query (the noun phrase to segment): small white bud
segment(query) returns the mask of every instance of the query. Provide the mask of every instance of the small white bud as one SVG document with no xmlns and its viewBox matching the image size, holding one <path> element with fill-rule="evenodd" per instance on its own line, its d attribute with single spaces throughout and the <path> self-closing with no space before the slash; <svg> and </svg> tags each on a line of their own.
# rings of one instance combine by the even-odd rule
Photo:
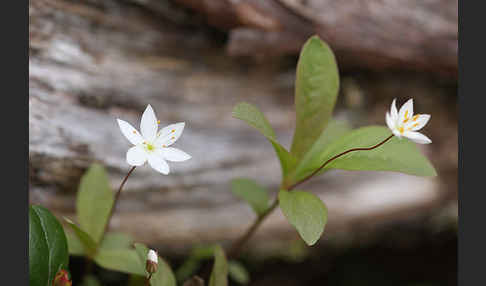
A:
<svg viewBox="0 0 486 286">
<path fill-rule="evenodd" d="M 156 272 L 158 267 L 158 257 L 157 253 L 153 250 L 150 249 L 147 255 L 146 268 L 147 272 L 150 274 L 152 274 Z"/>
<path fill-rule="evenodd" d="M 154 250 L 150 249 L 147 256 L 147 259 L 157 264 L 158 262 L 158 256 L 157 254 Z"/>
</svg>

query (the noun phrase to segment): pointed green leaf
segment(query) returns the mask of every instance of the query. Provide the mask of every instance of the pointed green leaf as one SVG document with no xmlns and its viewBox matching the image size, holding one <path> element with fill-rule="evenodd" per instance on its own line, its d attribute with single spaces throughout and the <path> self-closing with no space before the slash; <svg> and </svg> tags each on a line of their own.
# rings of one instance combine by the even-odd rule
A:
<svg viewBox="0 0 486 286">
<path fill-rule="evenodd" d="M 99 244 L 103 234 L 104 229 L 108 219 L 109 214 L 114 202 L 114 196 L 109 184 L 108 177 L 104 168 L 98 164 L 93 164 L 81 179 L 77 196 L 76 206 L 77 210 L 78 221 L 81 229 L 88 233 L 97 244 Z"/>
<path fill-rule="evenodd" d="M 228 264 L 223 250 L 219 245 L 215 247 L 214 252 L 214 256 L 215 260 L 210 278 L 209 285 L 210 286 L 227 286 L 228 284 Z"/>
<path fill-rule="evenodd" d="M 35 205 L 29 206 L 29 277 L 30 285 L 37 286 L 42 286 L 51 285 L 53 279 L 57 272 L 61 269 L 67 270 L 68 264 L 68 247 L 66 238 L 62 226 L 58 221 L 46 208 Z"/>
<path fill-rule="evenodd" d="M 416 146 L 416 144 L 405 138 L 392 137 L 389 141 L 375 149 L 371 150 L 351 152 L 330 162 L 324 169 L 324 171 L 329 169 L 360 170 L 389 171 L 400 172 L 412 175 L 423 176 L 436 176 L 436 172 L 434 168 L 427 158 L 423 156 Z M 320 166 L 324 162 L 336 155 L 353 148 L 374 146 L 388 137 L 391 133 L 388 128 L 381 126 L 368 126 L 351 131 L 329 145 L 323 152 L 312 157 L 305 166 L 300 166 L 295 170 L 296 178 L 302 178 Z"/>
<path fill-rule="evenodd" d="M 315 244 L 323 232 L 327 221 L 327 209 L 323 202 L 315 195 L 311 193 L 300 191 L 295 191 L 289 192 L 285 190 L 281 190 L 279 193 L 279 204 L 282 211 L 291 225 L 295 227 L 302 238 L 309 246 Z"/>
<path fill-rule="evenodd" d="M 244 285 L 249 283 L 250 279 L 249 273 L 248 272 L 244 266 L 239 262 L 234 260 L 230 260 L 232 261 L 229 261 L 228 266 L 229 277 L 238 283 Z"/>
<path fill-rule="evenodd" d="M 326 128 L 312 146 L 311 148 L 303 157 L 298 163 L 295 169 L 299 171 L 303 169 L 307 170 L 311 169 L 308 166 L 314 162 L 315 157 L 320 155 L 326 149 L 329 144 L 339 139 L 344 135 L 351 130 L 351 126 L 347 122 L 338 120 L 331 120 Z M 297 182 L 297 179 L 301 179 L 301 177 L 297 178 L 296 179 L 295 172 L 291 173 L 285 182 L 286 185 L 291 185 Z"/>
<path fill-rule="evenodd" d="M 264 116 L 263 113 L 254 106 L 248 103 L 243 102 L 235 106 L 232 113 L 233 117 L 237 118 L 244 121 L 251 126 L 255 128 L 263 134 L 271 143 L 280 161 L 283 177 L 285 177 L 294 167 L 296 163 L 296 159 L 277 141 L 275 135 L 274 131 L 267 120 Z"/>
<path fill-rule="evenodd" d="M 158 256 L 158 268 L 156 272 L 152 276 L 149 283 L 153 286 L 176 286 L 176 280 L 171 268 L 164 259 Z M 140 243 L 136 243 L 134 244 L 140 263 L 145 267 L 147 256 L 149 250 L 144 244 Z M 145 270 L 145 276 L 148 274 Z"/>
<path fill-rule="evenodd" d="M 89 257 L 93 257 L 97 251 L 97 247 L 98 247 L 96 243 L 90 236 L 90 235 L 81 229 L 73 222 L 69 219 L 65 217 L 64 218 L 64 219 L 74 232 L 74 233 L 83 246 L 84 248 L 84 253 Z"/>
<path fill-rule="evenodd" d="M 326 127 L 331 117 L 339 90 L 339 75 L 337 66 L 333 52 L 326 43 L 325 43 L 316 36 L 312 36 L 304 45 L 301 51 L 297 67 L 295 89 L 296 123 L 296 127 L 293 139 L 291 150 L 292 155 L 299 159 L 308 151 L 321 134 Z"/>
<path fill-rule="evenodd" d="M 248 202 L 253 209 L 257 215 L 261 215 L 268 209 L 269 205 L 269 197 L 266 189 L 265 189 L 253 180 L 242 178 L 233 179 L 231 183 L 232 187 L 232 191 L 235 196 Z"/>
</svg>

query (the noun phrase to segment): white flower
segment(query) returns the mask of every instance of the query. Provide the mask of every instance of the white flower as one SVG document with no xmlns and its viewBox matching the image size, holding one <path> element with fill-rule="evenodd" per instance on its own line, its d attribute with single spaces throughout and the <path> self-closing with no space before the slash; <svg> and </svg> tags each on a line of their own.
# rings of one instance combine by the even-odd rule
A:
<svg viewBox="0 0 486 286">
<path fill-rule="evenodd" d="M 431 116 L 427 114 L 413 114 L 413 99 L 410 99 L 401 107 L 399 113 L 397 110 L 396 103 L 396 99 L 394 99 L 391 108 L 390 113 L 386 112 L 386 122 L 388 126 L 396 137 L 405 137 L 417 143 L 424 144 L 428 144 L 432 142 L 429 138 L 422 134 L 418 132 L 416 132 L 425 126 L 429 120 Z"/>
<path fill-rule="evenodd" d="M 156 252 L 154 250 L 150 249 L 147 255 L 147 260 L 148 260 L 156 264 L 158 263 L 158 256 Z"/>
<path fill-rule="evenodd" d="M 180 162 L 190 159 L 191 156 L 180 150 L 169 146 L 173 144 L 182 134 L 185 124 L 184 122 L 168 125 L 157 132 L 159 123 L 151 106 L 148 105 L 142 116 L 140 127 L 141 134 L 127 122 L 119 119 L 117 119 L 120 129 L 123 134 L 134 146 L 128 150 L 126 157 L 127 163 L 132 166 L 142 166 L 147 160 L 151 167 L 157 171 L 166 175 L 169 173 L 169 167 L 166 161 Z"/>
</svg>

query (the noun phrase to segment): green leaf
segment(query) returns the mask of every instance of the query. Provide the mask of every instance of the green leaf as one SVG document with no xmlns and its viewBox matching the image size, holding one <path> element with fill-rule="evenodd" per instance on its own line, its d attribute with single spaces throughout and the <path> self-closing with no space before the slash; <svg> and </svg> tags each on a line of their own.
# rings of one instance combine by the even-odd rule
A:
<svg viewBox="0 0 486 286">
<path fill-rule="evenodd" d="M 141 275 L 146 276 L 145 266 L 141 262 L 138 255 L 137 251 L 133 249 L 99 249 L 94 259 L 94 260 L 98 265 L 107 269 L 113 270 L 125 273 Z"/>
<path fill-rule="evenodd" d="M 240 284 L 244 285 L 249 283 L 250 279 L 249 273 L 243 265 L 237 261 L 233 260 L 232 260 L 228 262 L 228 267 L 229 277 L 230 277 L 235 281 Z"/>
<path fill-rule="evenodd" d="M 223 250 L 219 245 L 215 247 L 214 252 L 215 261 L 213 267 L 209 282 L 209 286 L 227 286 L 228 284 L 228 264 Z"/>
<path fill-rule="evenodd" d="M 423 156 L 416 146 L 416 144 L 405 138 L 400 138 L 394 137 L 376 149 L 370 150 L 351 152 L 330 162 L 323 171 L 331 169 L 356 170 L 391 171 L 420 176 L 436 176 L 436 172 L 434 168 L 427 158 Z M 296 177 L 300 178 L 304 177 L 320 166 L 326 161 L 336 155 L 353 148 L 374 146 L 388 137 L 391 133 L 388 128 L 381 126 L 369 126 L 353 130 L 332 143 L 321 153 L 316 155 L 309 160 L 305 166 L 300 166 L 295 171 Z"/>
<path fill-rule="evenodd" d="M 315 157 L 320 155 L 329 145 L 331 143 L 337 140 L 351 130 L 351 126 L 347 122 L 338 120 L 331 120 L 326 128 L 312 146 L 312 147 L 303 157 L 298 163 L 296 167 L 294 172 L 289 176 L 285 182 L 285 185 L 289 186 L 297 182 L 297 179 L 302 179 L 302 177 L 296 178 L 295 173 L 304 169 L 307 170 L 315 170 L 315 166 L 309 167 L 314 161 Z"/>
<path fill-rule="evenodd" d="M 232 191 L 235 196 L 248 202 L 258 216 L 262 215 L 269 207 L 269 197 L 266 189 L 265 189 L 253 180 L 242 178 L 233 179 L 231 183 L 232 187 Z"/>
<path fill-rule="evenodd" d="M 68 264 L 68 247 L 66 238 L 62 226 L 58 221 L 46 208 L 35 205 L 29 206 L 29 277 L 30 285 L 37 286 L 42 286 L 51 285 L 53 279 L 57 272 L 61 269 L 67 270 Z"/>
<path fill-rule="evenodd" d="M 181 266 L 180 265 L 176 272 L 176 277 L 178 281 L 184 281 L 196 272 L 200 267 L 202 263 L 201 261 L 212 258 L 214 255 L 214 251 L 215 245 L 199 245 L 194 247 L 188 257 Z"/>
<path fill-rule="evenodd" d="M 109 184 L 109 181 L 105 169 L 100 164 L 93 164 L 83 176 L 81 180 L 77 196 L 76 204 L 78 220 L 80 227 L 91 236 L 96 243 L 99 244 L 102 237 L 105 226 L 108 221 L 108 217 L 114 202 L 114 196 Z"/>
<path fill-rule="evenodd" d="M 291 225 L 295 227 L 302 238 L 309 246 L 315 244 L 323 232 L 327 221 L 327 209 L 323 202 L 315 195 L 311 193 L 300 191 L 295 191 L 289 192 L 285 190 L 281 190 L 279 193 L 279 204 L 282 211 Z"/>
<path fill-rule="evenodd" d="M 97 250 L 97 245 L 95 241 L 90 237 L 90 235 L 85 232 L 81 229 L 73 222 L 69 219 L 65 217 L 63 218 L 72 229 L 77 238 L 84 248 L 84 252 L 83 253 L 92 258 L 95 254 Z"/>
<path fill-rule="evenodd" d="M 66 228 L 65 232 L 68 244 L 68 247 L 69 255 L 78 256 L 82 256 L 86 254 L 82 243 L 77 236 L 72 230 L 67 230 Z"/>
<path fill-rule="evenodd" d="M 321 134 L 326 127 L 331 117 L 339 90 L 339 75 L 337 66 L 333 52 L 326 43 L 325 43 L 316 36 L 312 36 L 304 45 L 301 51 L 297 67 L 295 90 L 296 122 L 296 127 L 293 139 L 291 150 L 292 155 L 299 159 L 308 151 Z"/>
<path fill-rule="evenodd" d="M 149 283 L 153 286 L 176 286 L 176 280 L 174 275 L 170 267 L 165 260 L 158 256 L 158 268 L 156 272 L 152 276 Z M 140 263 L 144 265 L 145 277 L 148 273 L 145 271 L 145 267 L 147 256 L 149 250 L 144 244 L 138 243 L 134 244 Z"/>
<path fill-rule="evenodd" d="M 101 244 L 100 248 L 107 250 L 108 249 L 125 249 L 130 248 L 133 242 L 133 239 L 128 235 L 124 233 L 114 232 L 110 233 L 107 233 L 104 238 Z"/>
<path fill-rule="evenodd" d="M 274 131 L 267 120 L 264 116 L 263 113 L 254 106 L 248 103 L 243 102 L 235 106 L 232 112 L 233 117 L 237 118 L 244 121 L 251 126 L 255 128 L 263 134 L 271 143 L 280 161 L 283 177 L 285 177 L 294 167 L 297 161 L 276 139 Z"/>
</svg>

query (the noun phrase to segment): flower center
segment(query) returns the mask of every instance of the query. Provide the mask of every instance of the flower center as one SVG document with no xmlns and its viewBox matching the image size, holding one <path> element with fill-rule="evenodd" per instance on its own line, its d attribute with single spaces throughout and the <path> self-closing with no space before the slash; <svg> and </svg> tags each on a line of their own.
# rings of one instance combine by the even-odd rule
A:
<svg viewBox="0 0 486 286">
<path fill-rule="evenodd" d="M 152 151 L 155 150 L 155 146 L 149 143 L 146 144 L 146 148 L 148 151 Z"/>
</svg>

